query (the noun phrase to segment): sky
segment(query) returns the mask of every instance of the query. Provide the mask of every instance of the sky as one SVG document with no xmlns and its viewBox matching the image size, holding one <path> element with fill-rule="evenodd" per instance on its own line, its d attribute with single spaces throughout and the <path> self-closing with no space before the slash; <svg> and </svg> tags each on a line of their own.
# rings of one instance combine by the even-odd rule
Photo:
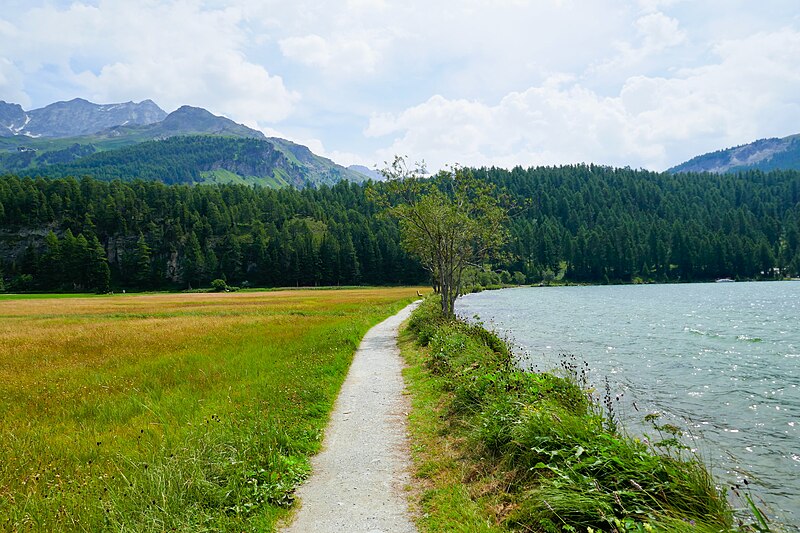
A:
<svg viewBox="0 0 800 533">
<path fill-rule="evenodd" d="M 102 104 L 152 99 L 168 113 L 185 104 L 204 108 L 267 133 L 298 142 L 339 163 L 381 168 L 397 154 L 425 163 L 434 170 L 450 164 L 503 167 L 586 163 L 663 170 L 703 153 L 766 138 L 800 133 L 800 4 L 795 0 L 294 0 L 187 1 L 143 0 L 58 1 L 4 0 L 0 16 L 0 99 L 31 109 L 78 97 Z"/>
</svg>

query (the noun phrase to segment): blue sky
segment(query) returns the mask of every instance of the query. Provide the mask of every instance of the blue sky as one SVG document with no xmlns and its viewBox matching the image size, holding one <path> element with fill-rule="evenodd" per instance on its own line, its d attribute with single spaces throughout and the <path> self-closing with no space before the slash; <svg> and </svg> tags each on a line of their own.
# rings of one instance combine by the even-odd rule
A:
<svg viewBox="0 0 800 533">
<path fill-rule="evenodd" d="M 433 170 L 447 164 L 512 166 L 551 165 L 585 162 L 662 170 L 698 154 L 762 138 L 800 133 L 800 7 L 796 0 L 498 0 L 423 1 L 357 0 L 325 1 L 65 1 L 5 0 L 0 16 L 0 98 L 30 109 L 79 96 L 101 104 L 151 98 L 168 112 L 184 104 L 200 106 L 271 134 L 300 142 L 338 162 L 381 166 L 395 154 L 426 161 Z"/>
</svg>

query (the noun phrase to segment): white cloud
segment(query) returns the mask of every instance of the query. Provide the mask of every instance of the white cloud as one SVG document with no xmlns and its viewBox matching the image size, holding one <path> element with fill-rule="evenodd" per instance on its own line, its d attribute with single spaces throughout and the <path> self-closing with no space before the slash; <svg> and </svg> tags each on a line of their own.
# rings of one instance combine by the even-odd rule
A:
<svg viewBox="0 0 800 533">
<path fill-rule="evenodd" d="M 398 113 L 374 114 L 365 133 L 371 136 L 396 136 L 390 147 L 380 152 L 385 158 L 393 153 L 414 154 L 425 158 L 433 169 L 452 162 L 470 165 L 554 164 L 576 162 L 591 162 L 661 169 L 703 152 L 752 140 L 762 131 L 772 131 L 774 135 L 795 133 L 800 119 L 800 56 L 792 52 L 800 49 L 800 33 L 784 30 L 770 34 L 759 34 L 744 39 L 722 43 L 715 49 L 720 61 L 712 65 L 683 71 L 674 78 L 639 76 L 629 77 L 617 95 L 605 97 L 569 78 L 553 78 L 544 84 L 508 94 L 495 104 L 434 96 L 425 102 Z"/>
<path fill-rule="evenodd" d="M 602 98 L 577 84 L 562 86 L 558 79 L 523 92 L 510 93 L 495 105 L 487 105 L 477 101 L 451 100 L 438 96 L 396 115 L 376 115 L 365 133 L 369 135 L 402 134 L 389 148 L 380 153 L 386 160 L 394 154 L 413 154 L 415 158 L 424 158 L 432 170 L 448 164 L 515 166 L 589 161 L 610 162 L 609 158 L 620 159 L 620 155 L 630 155 L 631 148 L 624 137 L 624 113 L 618 102 Z M 639 157 L 649 155 L 640 151 Z"/>
<path fill-rule="evenodd" d="M 330 159 L 336 163 L 345 166 L 357 164 L 366 166 L 371 168 L 377 163 L 364 155 L 348 151 L 328 150 L 323 141 L 317 138 L 304 135 L 296 135 L 283 130 L 263 127 L 259 129 L 268 137 L 275 137 L 288 140 L 295 143 L 308 147 L 315 154 Z"/>
<path fill-rule="evenodd" d="M 671 6 L 685 0 L 636 0 L 641 10 L 646 13 L 658 11 L 661 11 L 663 8 Z"/>
<path fill-rule="evenodd" d="M 241 11 L 234 8 L 203 10 L 195 2 L 126 2 L 118 0 L 102 0 L 97 6 L 75 3 L 64 9 L 48 6 L 30 10 L 20 22 L 16 40 L 7 43 L 27 71 L 57 70 L 73 94 L 102 102 L 151 98 L 170 111 L 183 104 L 199 105 L 242 121 L 273 122 L 288 118 L 299 96 L 286 88 L 281 77 L 273 75 L 263 66 L 248 59 L 242 50 L 245 44 Z"/>
<path fill-rule="evenodd" d="M 318 35 L 313 34 L 300 37 L 291 37 L 284 39 L 279 42 L 281 50 L 286 57 L 300 62 L 309 66 L 322 68 L 340 74 L 372 72 L 380 58 L 380 54 L 373 45 L 364 40 L 347 38 L 339 38 L 333 41 L 326 40 Z"/>
<path fill-rule="evenodd" d="M 648 14 L 639 18 L 635 23 L 638 32 L 643 41 L 643 48 L 649 51 L 659 51 L 669 47 L 676 46 L 684 42 L 686 38 L 685 32 L 680 29 L 678 21 L 659 12 Z"/>
<path fill-rule="evenodd" d="M 757 6 L 746 0 L 592 0 L 459 0 L 390 2 L 386 0 L 281 1 L 275 0 L 82 0 L 11 0 L 0 15 L 0 97 L 37 106 L 78 96 L 101 102 L 153 99 L 169 111 L 183 104 L 198 105 L 254 127 L 282 129 L 325 155 L 369 162 L 388 160 L 395 152 L 439 162 L 506 165 L 584 161 L 663 168 L 701 152 L 764 137 L 797 133 L 800 63 L 796 0 L 764 0 Z"/>
<path fill-rule="evenodd" d="M 610 58 L 605 58 L 595 66 L 591 67 L 588 71 L 604 75 L 627 75 L 638 70 L 662 66 L 660 58 L 666 51 L 683 44 L 687 41 L 687 34 L 680 26 L 679 21 L 660 12 L 651 12 L 638 18 L 632 22 L 637 42 L 621 41 L 614 42 L 618 53 Z"/>
<path fill-rule="evenodd" d="M 0 57 L 0 95 L 0 99 L 4 100 L 10 103 L 18 103 L 25 107 L 30 105 L 30 99 L 23 89 L 23 75 L 15 65 L 8 59 Z"/>
<path fill-rule="evenodd" d="M 360 10 L 381 11 L 387 8 L 387 4 L 385 0 L 347 0 L 346 5 L 348 10 L 358 11 Z"/>
</svg>

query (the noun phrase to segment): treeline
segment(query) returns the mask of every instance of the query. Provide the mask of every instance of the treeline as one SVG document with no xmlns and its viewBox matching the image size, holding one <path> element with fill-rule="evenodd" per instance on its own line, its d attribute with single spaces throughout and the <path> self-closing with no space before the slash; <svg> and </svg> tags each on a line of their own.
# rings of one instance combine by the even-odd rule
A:
<svg viewBox="0 0 800 533">
<path fill-rule="evenodd" d="M 312 189 L 271 189 L 238 185 L 168 185 L 153 181 L 100 181 L 89 178 L 40 179 L 0 176 L 0 278 L 9 290 L 105 290 L 102 255 L 108 264 L 110 288 L 152 289 L 207 286 L 215 278 L 225 279 L 229 285 L 292 286 L 423 283 L 429 279 L 420 266 L 401 249 L 397 224 L 378 214 L 366 195 L 366 186 L 344 183 Z M 535 283 L 560 277 L 573 282 L 694 281 L 726 277 L 750 279 L 800 276 L 800 171 L 749 172 L 732 175 L 670 174 L 586 165 L 524 169 L 478 169 L 475 173 L 506 191 L 513 201 L 507 263 L 475 277 L 482 284 L 498 281 Z"/>
<path fill-rule="evenodd" d="M 0 179 L 0 269 L 8 289 L 18 291 L 103 291 L 108 287 L 134 289 L 198 288 L 218 278 L 239 286 L 302 286 L 372 284 L 410 284 L 424 282 L 427 278 L 422 268 L 401 249 L 397 225 L 378 215 L 367 200 L 362 187 L 344 182 L 316 190 L 270 189 L 240 185 L 205 186 L 169 185 L 154 181 L 108 182 L 91 179 L 36 179 L 5 176 Z M 110 272 L 110 282 L 84 272 L 92 262 L 84 258 L 83 248 L 97 252 L 99 243 Z"/>
<path fill-rule="evenodd" d="M 710 280 L 725 277 L 753 279 L 800 275 L 800 171 L 749 172 L 725 175 L 699 174 L 670 174 L 587 165 L 577 166 L 478 170 L 477 174 L 509 192 L 515 200 L 518 212 L 512 221 L 510 250 L 516 259 L 505 267 L 510 271 L 519 270 L 531 281 L 564 273 L 566 279 L 577 282 L 682 281 Z"/>
</svg>

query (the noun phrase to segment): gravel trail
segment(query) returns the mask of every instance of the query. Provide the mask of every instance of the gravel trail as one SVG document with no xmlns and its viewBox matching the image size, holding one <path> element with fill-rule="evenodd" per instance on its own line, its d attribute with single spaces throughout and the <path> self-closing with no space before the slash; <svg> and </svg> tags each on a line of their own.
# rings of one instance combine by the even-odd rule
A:
<svg viewBox="0 0 800 533">
<path fill-rule="evenodd" d="M 412 521 L 404 488 L 409 482 L 410 461 L 406 425 L 408 401 L 403 394 L 402 363 L 396 343 L 398 327 L 418 304 L 414 303 L 369 330 L 361 342 L 335 405 L 325 435 L 322 451 L 312 459 L 312 475 L 296 492 L 301 505 L 293 523 L 283 533 L 411 533 L 417 531 Z"/>
</svg>

